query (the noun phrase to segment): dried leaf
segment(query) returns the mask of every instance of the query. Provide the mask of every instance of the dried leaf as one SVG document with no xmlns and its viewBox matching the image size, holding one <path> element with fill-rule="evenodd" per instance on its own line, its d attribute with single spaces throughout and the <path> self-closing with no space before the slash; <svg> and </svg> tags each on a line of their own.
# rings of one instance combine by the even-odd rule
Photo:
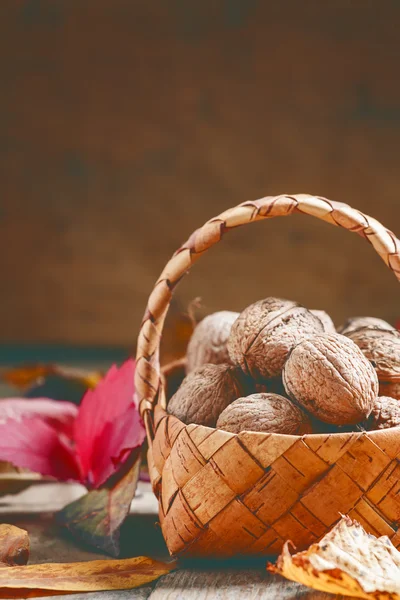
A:
<svg viewBox="0 0 400 600">
<path fill-rule="evenodd" d="M 63 378 L 74 380 L 83 384 L 87 388 L 94 388 L 101 379 L 102 373 L 95 371 L 88 371 L 59 365 L 43 364 L 37 364 L 35 365 L 26 365 L 19 367 L 8 369 L 2 373 L 2 379 L 9 384 L 18 388 L 24 390 L 35 384 L 41 383 L 44 379 L 50 375 L 56 375 Z"/>
<path fill-rule="evenodd" d="M 119 529 L 127 515 L 136 489 L 140 465 L 140 450 L 135 450 L 127 463 L 123 468 L 123 472 L 117 482 L 110 481 L 109 487 L 98 490 L 94 490 L 65 507 L 57 516 L 58 522 L 67 528 L 73 536 L 82 542 L 105 552 L 113 556 L 119 556 Z"/>
<path fill-rule="evenodd" d="M 0 563 L 4 563 L 8 565 L 26 565 L 28 561 L 30 546 L 28 532 L 10 524 L 0 524 Z"/>
<path fill-rule="evenodd" d="M 119 369 L 114 365 L 94 390 L 88 390 L 79 409 L 70 403 L 42 399 L 38 400 L 12 399 L 0 402 L 0 461 L 8 461 L 14 465 L 61 480 L 77 480 L 90 489 L 99 489 L 67 507 L 60 515 L 60 520 L 79 540 L 117 556 L 119 549 L 119 528 L 127 514 L 135 491 L 138 476 L 140 450 L 145 438 L 145 429 L 134 400 L 134 362 L 130 359 Z"/>
<path fill-rule="evenodd" d="M 305 551 L 290 556 L 289 542 L 286 543 L 276 565 L 268 565 L 268 570 L 281 575 L 291 580 L 321 591 L 374 600 L 400 600 L 400 553 L 386 536 L 378 538 L 366 532 L 361 525 L 345 516 L 320 542 L 312 545 Z"/>
<path fill-rule="evenodd" d="M 55 400 L 68 401 L 78 406 L 87 390 L 93 388 L 100 380 L 102 376 L 100 372 L 84 370 L 56 365 L 39 365 L 18 367 L 3 372 L 3 378 L 11 385 L 13 385 L 23 391 L 26 398 L 35 398 L 46 397 Z"/>
<path fill-rule="evenodd" d="M 72 563 L 50 563 L 35 565 L 7 567 L 0 567 L 0 597 L 17 597 L 24 598 L 34 595 L 44 595 L 43 590 L 68 593 L 75 592 L 88 592 L 118 590 L 135 588 L 151 582 L 168 573 L 176 567 L 175 563 L 164 563 L 142 556 L 120 560 L 101 560 Z M 32 594 L 29 590 L 36 592 Z"/>
</svg>

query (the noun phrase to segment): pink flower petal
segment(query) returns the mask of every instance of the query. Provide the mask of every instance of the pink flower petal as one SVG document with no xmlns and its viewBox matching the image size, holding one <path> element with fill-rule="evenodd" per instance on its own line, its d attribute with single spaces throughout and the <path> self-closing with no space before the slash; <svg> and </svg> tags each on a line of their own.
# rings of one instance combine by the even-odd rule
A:
<svg viewBox="0 0 400 600">
<path fill-rule="evenodd" d="M 142 445 L 145 438 L 145 428 L 135 405 L 131 404 L 127 411 L 112 422 L 106 423 L 101 434 L 96 439 L 93 447 L 92 458 L 92 464 L 89 479 L 90 484 L 97 488 L 105 482 L 110 476 L 114 474 L 130 455 L 132 450 Z"/>
<path fill-rule="evenodd" d="M 73 403 L 61 401 L 56 401 L 45 398 L 28 399 L 23 398 L 0 399 L 0 423 L 10 419 L 19 420 L 23 417 L 32 416 L 40 416 L 42 420 L 70 438 L 73 436 L 74 422 L 78 413 L 78 409 Z"/>
<path fill-rule="evenodd" d="M 11 462 L 14 466 L 25 468 L 43 475 L 55 477 L 60 480 L 81 480 L 80 469 L 73 450 L 66 438 L 61 435 L 50 425 L 39 416 L 21 416 L 17 419 L 10 419 L 0 423 L 0 460 Z"/>
<path fill-rule="evenodd" d="M 76 448 L 84 475 L 90 484 L 96 487 L 102 483 L 114 472 L 125 459 L 131 449 L 136 447 L 142 443 L 144 438 L 144 428 L 134 402 L 134 372 L 135 364 L 133 360 L 129 358 L 119 369 L 113 365 L 104 378 L 94 390 L 89 390 L 83 398 L 75 424 L 75 435 Z"/>
</svg>

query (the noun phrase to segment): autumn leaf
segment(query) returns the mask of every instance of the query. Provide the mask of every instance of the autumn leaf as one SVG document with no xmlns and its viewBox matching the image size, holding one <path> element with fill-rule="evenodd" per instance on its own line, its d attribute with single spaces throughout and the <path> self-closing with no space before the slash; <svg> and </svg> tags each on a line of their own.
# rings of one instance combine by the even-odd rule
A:
<svg viewBox="0 0 400 600">
<path fill-rule="evenodd" d="M 387 536 L 377 538 L 367 533 L 359 523 L 345 516 L 320 542 L 312 545 L 306 551 L 291 555 L 289 551 L 289 542 L 286 543 L 276 565 L 268 565 L 268 571 L 282 575 L 291 580 L 320 591 L 373 600 L 400 600 L 400 553 L 393 545 Z"/>
<path fill-rule="evenodd" d="M 68 402 L 53 401 L 48 399 L 27 399 L 15 398 L 0 400 L 0 461 L 6 461 L 23 468 L 64 481 L 75 480 L 83 484 L 90 489 L 100 487 L 124 464 L 133 450 L 141 446 L 145 437 L 145 430 L 134 401 L 134 361 L 128 360 L 119 369 L 114 365 L 95 389 L 87 391 L 79 408 Z"/>
<path fill-rule="evenodd" d="M 16 420 L 12 419 L 0 424 L 0 460 L 8 461 L 16 466 L 23 467 L 40 474 L 53 477 L 59 480 L 66 481 L 76 480 L 84 483 L 78 459 L 73 449 L 72 442 L 61 435 L 58 431 L 39 416 L 29 416 Z"/>
<path fill-rule="evenodd" d="M 16 387 L 21 390 L 25 390 L 33 385 L 43 383 L 44 379 L 51 375 L 55 375 L 66 380 L 70 380 L 78 382 L 82 384 L 87 388 L 94 388 L 101 379 L 102 373 L 95 371 L 89 371 L 60 365 L 44 364 L 37 364 L 33 365 L 26 365 L 9 369 L 2 372 L 2 379 L 9 384 Z"/>
<path fill-rule="evenodd" d="M 135 450 L 124 468 L 115 484 L 111 479 L 107 487 L 91 491 L 81 498 L 73 502 L 63 509 L 57 516 L 57 521 L 68 529 L 73 536 L 82 542 L 105 552 L 113 556 L 119 556 L 119 530 L 129 511 L 132 499 L 136 489 L 140 465 L 140 450 Z"/>
<path fill-rule="evenodd" d="M 65 481 L 78 481 L 91 490 L 86 496 L 66 507 L 58 519 L 77 539 L 116 556 L 119 551 L 119 529 L 128 512 L 135 492 L 139 468 L 140 449 L 145 439 L 145 429 L 134 400 L 134 360 L 128 360 L 119 368 L 113 366 L 95 388 L 87 391 L 79 408 L 68 402 L 53 401 L 48 399 L 9 399 L 0 401 L 0 461 L 6 461 L 18 467 Z"/>
<path fill-rule="evenodd" d="M 73 403 L 60 401 L 56 402 L 47 398 L 38 398 L 30 400 L 23 398 L 0 399 L 0 425 L 10 421 L 19 421 L 25 418 L 32 417 L 39 417 L 42 421 L 55 428 L 59 433 L 63 433 L 69 437 L 73 435 L 75 420 L 78 414 L 78 409 Z"/>
<path fill-rule="evenodd" d="M 80 403 L 87 389 L 93 389 L 102 378 L 102 373 L 95 371 L 90 371 L 67 366 L 48 364 L 36 364 L 34 365 L 25 365 L 1 371 L 1 378 L 9 384 L 17 388 L 23 393 L 24 397 L 31 398 L 35 398 L 46 397 L 55 400 L 62 400 L 71 402 L 77 405 Z"/>
<path fill-rule="evenodd" d="M 45 595 L 45 591 L 62 592 L 66 593 L 77 592 L 89 592 L 131 589 L 147 584 L 172 571 L 176 566 L 174 562 L 168 563 L 160 562 L 147 557 L 140 556 L 133 558 L 117 560 L 101 560 L 72 563 L 48 563 L 36 565 L 5 567 L 0 567 L 0 597 L 17 597 L 24 598 L 36 595 Z"/>
<path fill-rule="evenodd" d="M 96 488 L 103 484 L 126 460 L 132 450 L 141 446 L 145 438 L 145 430 L 136 405 L 134 401 L 134 361 L 128 360 L 120 368 L 112 367 L 94 390 L 88 390 L 81 403 L 75 425 L 74 438 L 82 469 L 84 479 L 90 487 Z"/>
<path fill-rule="evenodd" d="M 30 546 L 28 532 L 10 524 L 0 524 L 0 563 L 4 563 L 8 565 L 24 565 L 28 562 Z"/>
</svg>

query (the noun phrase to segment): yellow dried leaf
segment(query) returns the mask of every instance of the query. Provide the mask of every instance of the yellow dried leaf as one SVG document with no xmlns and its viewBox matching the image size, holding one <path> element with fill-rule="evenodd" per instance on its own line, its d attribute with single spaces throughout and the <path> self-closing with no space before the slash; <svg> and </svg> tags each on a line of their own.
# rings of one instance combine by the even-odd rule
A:
<svg viewBox="0 0 400 600">
<path fill-rule="evenodd" d="M 374 600 L 400 600 L 400 553 L 386 536 L 378 538 L 366 532 L 360 524 L 345 516 L 320 542 L 312 545 L 306 551 L 291 555 L 289 551 L 289 542 L 286 543 L 276 565 L 268 565 L 268 571 L 282 575 L 291 580 L 320 591 Z"/>
<path fill-rule="evenodd" d="M 146 584 L 168 573 L 175 568 L 175 563 L 163 563 L 144 556 L 121 560 L 100 560 L 72 563 L 53 563 L 22 566 L 6 567 L 0 566 L 0 598 L 9 597 L 18 597 L 23 598 L 34 595 L 39 595 L 38 590 L 42 591 L 41 595 L 46 595 L 46 591 L 70 593 L 130 589 Z"/>
<path fill-rule="evenodd" d="M 95 371 L 89 371 L 72 367 L 48 364 L 38 364 L 34 365 L 25 365 L 8 369 L 2 372 L 2 379 L 9 384 L 23 390 L 30 387 L 32 384 L 40 382 L 46 377 L 50 375 L 55 375 L 80 382 L 89 388 L 94 388 L 102 377 L 102 373 Z"/>
</svg>

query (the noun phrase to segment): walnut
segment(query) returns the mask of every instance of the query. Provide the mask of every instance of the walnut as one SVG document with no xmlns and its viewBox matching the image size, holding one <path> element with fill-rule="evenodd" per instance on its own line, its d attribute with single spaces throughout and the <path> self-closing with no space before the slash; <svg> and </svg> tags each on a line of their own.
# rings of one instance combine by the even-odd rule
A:
<svg viewBox="0 0 400 600">
<path fill-rule="evenodd" d="M 275 394 L 259 393 L 237 399 L 226 408 L 219 417 L 217 423 L 218 428 L 234 433 L 245 431 L 265 432 L 298 435 L 302 435 L 313 432 L 310 421 L 307 415 L 298 407 L 286 398 Z"/>
<path fill-rule="evenodd" d="M 366 327 L 387 330 L 394 330 L 394 328 L 387 322 L 379 318 L 371 317 L 352 317 L 347 320 L 337 331 L 343 335 L 347 335 L 352 332 L 358 329 Z"/>
<path fill-rule="evenodd" d="M 228 311 L 220 311 L 207 316 L 197 325 L 192 335 L 187 348 L 187 373 L 204 364 L 210 363 L 214 364 L 231 363 L 227 347 L 227 343 L 231 330 L 232 325 L 239 315 L 239 313 Z"/>
<path fill-rule="evenodd" d="M 290 397 L 301 405 L 319 420 L 337 425 L 346 425 L 360 422 L 370 414 L 378 393 L 378 383 L 377 376 L 371 364 L 352 340 L 338 334 L 322 334 L 313 336 L 308 339 L 304 340 L 293 349 L 285 365 L 283 372 L 283 380 L 286 391 Z"/>
<path fill-rule="evenodd" d="M 206 364 L 193 371 L 186 376 L 178 390 L 172 397 L 168 404 L 168 412 L 187 424 L 194 423 L 207 426 L 214 427 L 221 412 L 233 401 L 246 391 L 242 380 L 244 376 L 239 369 L 227 364 L 217 365 Z"/>
<path fill-rule="evenodd" d="M 363 424 L 366 430 L 372 430 L 385 429 L 393 427 L 400 426 L 400 402 L 390 397 L 380 396 L 376 400 L 370 416 Z"/>
<path fill-rule="evenodd" d="M 385 396 L 393 398 L 400 401 L 400 381 L 388 382 L 383 381 L 379 381 L 379 396 Z"/>
<path fill-rule="evenodd" d="M 388 381 L 400 381 L 400 333 L 394 329 L 390 330 L 386 330 L 364 327 L 346 334 L 350 339 L 354 341 L 368 359 L 373 363 L 378 376 L 379 381 L 385 382 Z"/>
<path fill-rule="evenodd" d="M 305 308 L 294 302 L 276 298 L 267 298 L 251 305 L 243 311 L 233 325 L 228 343 L 228 350 L 233 363 L 240 366 L 244 372 L 257 380 L 276 376 L 281 373 L 285 361 L 291 349 L 302 340 L 311 335 L 323 332 L 323 326 L 319 318 Z"/>
<path fill-rule="evenodd" d="M 332 319 L 329 314 L 322 310 L 310 310 L 310 312 L 319 318 L 322 323 L 325 333 L 336 333 L 336 329 Z"/>
</svg>

